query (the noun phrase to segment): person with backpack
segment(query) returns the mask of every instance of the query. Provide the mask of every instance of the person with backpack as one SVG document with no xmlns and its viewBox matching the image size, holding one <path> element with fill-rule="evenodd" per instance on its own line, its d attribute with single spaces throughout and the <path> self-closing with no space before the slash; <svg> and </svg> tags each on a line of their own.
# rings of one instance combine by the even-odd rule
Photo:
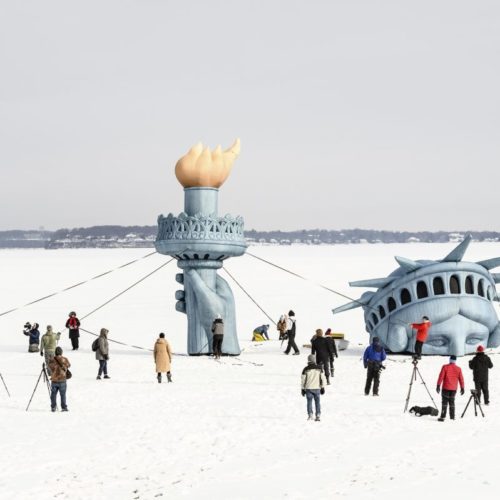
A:
<svg viewBox="0 0 500 500">
<path fill-rule="evenodd" d="M 219 313 L 213 322 L 211 330 L 213 335 L 213 354 L 215 359 L 220 359 L 222 352 L 222 347 L 224 332 L 224 324 L 222 318 Z"/>
<path fill-rule="evenodd" d="M 165 338 L 165 333 L 160 333 L 158 338 L 155 343 L 153 350 L 158 383 L 162 383 L 162 373 L 166 372 L 168 383 L 172 383 L 171 372 L 171 368 L 172 354 L 169 342 Z"/>
<path fill-rule="evenodd" d="M 442 366 L 437 383 L 436 391 L 439 395 L 442 386 L 442 408 L 441 415 L 438 421 L 443 422 L 446 417 L 448 404 L 450 409 L 450 419 L 455 420 L 455 398 L 459 382 L 461 387 L 460 394 L 463 395 L 465 391 L 463 375 L 460 367 L 456 365 L 456 356 L 452 355 L 449 359 L 449 363 Z"/>
<path fill-rule="evenodd" d="M 34 323 L 32 326 L 28 321 L 24 326 L 23 333 L 24 335 L 29 336 L 29 343 L 28 352 L 39 352 L 40 334 L 38 329 L 39 327 L 38 323 Z"/>
<path fill-rule="evenodd" d="M 76 315 L 76 312 L 73 311 L 69 313 L 69 317 L 67 321 L 65 326 L 69 329 L 69 337 L 71 341 L 72 346 L 72 350 L 78 350 L 79 346 L 79 339 L 80 335 L 79 332 L 80 322 Z"/>
<path fill-rule="evenodd" d="M 286 336 L 288 340 L 288 344 L 286 350 L 283 352 L 287 355 L 289 354 L 291 349 L 294 348 L 294 355 L 299 355 L 300 353 L 298 348 L 295 342 L 296 328 L 296 322 L 294 310 L 290 310 L 286 318 Z"/>
<path fill-rule="evenodd" d="M 366 348 L 363 357 L 364 368 L 367 369 L 367 375 L 364 392 L 367 397 L 369 395 L 372 383 L 373 381 L 373 396 L 379 396 L 380 374 L 381 370 L 384 369 L 383 362 L 386 358 L 386 353 L 382 346 L 378 337 L 373 337 L 371 345 Z"/>
<path fill-rule="evenodd" d="M 469 366 L 473 371 L 473 378 L 478 399 L 480 402 L 482 392 L 484 395 L 484 404 L 489 406 L 489 394 L 488 381 L 489 369 L 493 368 L 493 364 L 489 356 L 485 354 L 483 345 L 479 345 L 476 350 L 476 354 L 473 359 L 469 361 Z"/>
<path fill-rule="evenodd" d="M 62 348 L 58 346 L 55 350 L 55 354 L 49 364 L 51 375 L 51 393 L 50 397 L 51 401 L 51 411 L 55 413 L 57 406 L 56 400 L 58 391 L 60 393 L 61 405 L 61 411 L 68 411 L 66 396 L 68 370 L 71 365 L 68 359 L 62 356 L 63 352 Z"/>
<path fill-rule="evenodd" d="M 316 364 L 321 367 L 326 377 L 326 381 L 327 385 L 330 385 L 330 377 L 329 364 L 331 352 L 330 353 L 331 347 L 328 341 L 323 335 L 322 329 L 317 329 L 316 333 L 311 342 L 311 354 L 316 354 Z"/>
<path fill-rule="evenodd" d="M 96 378 L 97 380 L 101 380 L 101 375 L 104 375 L 103 379 L 111 379 L 108 375 L 107 367 L 107 363 L 109 359 L 109 345 L 107 336 L 109 332 L 106 328 L 101 328 L 99 336 L 94 342 L 92 347 L 96 354 L 94 355 L 99 362 L 99 367 L 98 374 Z"/>
<path fill-rule="evenodd" d="M 279 340 L 283 340 L 286 338 L 287 324 L 286 319 L 286 315 L 284 314 L 283 313 L 277 323 L 277 329 L 279 333 Z"/>
<path fill-rule="evenodd" d="M 307 408 L 308 420 L 312 420 L 313 414 L 312 402 L 314 399 L 315 409 L 315 421 L 320 421 L 321 411 L 320 400 L 320 396 L 325 393 L 324 380 L 321 369 L 315 362 L 315 356 L 312 354 L 308 356 L 308 365 L 303 369 L 301 377 L 301 394 L 307 398 Z"/>
<path fill-rule="evenodd" d="M 60 332 L 54 332 L 52 326 L 48 324 L 46 333 L 41 337 L 40 354 L 41 356 L 45 356 L 45 363 L 47 370 L 48 375 L 52 374 L 51 373 L 50 366 L 50 362 L 55 355 L 55 351 L 60 337 Z"/>
<path fill-rule="evenodd" d="M 328 328 L 325 333 L 325 339 L 327 340 L 329 347 L 329 360 L 331 377 L 333 378 L 334 374 L 334 358 L 338 358 L 338 353 L 334 337 L 333 338 L 333 333 L 330 328 Z"/>
</svg>

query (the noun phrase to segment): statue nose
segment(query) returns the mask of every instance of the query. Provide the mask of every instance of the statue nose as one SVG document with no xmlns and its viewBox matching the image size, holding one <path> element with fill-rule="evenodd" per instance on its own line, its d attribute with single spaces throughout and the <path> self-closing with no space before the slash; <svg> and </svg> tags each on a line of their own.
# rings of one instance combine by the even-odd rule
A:
<svg viewBox="0 0 500 500">
<path fill-rule="evenodd" d="M 454 355 L 457 356 L 461 356 L 465 355 L 465 348 L 464 339 L 459 336 L 454 338 L 452 336 L 451 340 L 450 338 L 449 353 Z"/>
</svg>

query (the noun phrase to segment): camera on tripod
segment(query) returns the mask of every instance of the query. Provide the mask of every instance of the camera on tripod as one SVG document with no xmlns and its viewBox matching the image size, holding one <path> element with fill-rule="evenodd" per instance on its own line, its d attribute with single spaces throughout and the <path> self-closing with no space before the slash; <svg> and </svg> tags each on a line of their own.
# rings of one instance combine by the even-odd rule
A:
<svg viewBox="0 0 500 500">
<path fill-rule="evenodd" d="M 477 390 L 475 389 L 471 389 L 470 392 L 474 397 L 477 397 Z"/>
</svg>

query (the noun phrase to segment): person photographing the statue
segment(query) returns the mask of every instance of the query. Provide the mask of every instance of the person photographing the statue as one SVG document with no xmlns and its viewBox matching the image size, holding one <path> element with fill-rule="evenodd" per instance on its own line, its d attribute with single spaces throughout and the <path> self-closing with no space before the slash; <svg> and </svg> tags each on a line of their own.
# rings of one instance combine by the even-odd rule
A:
<svg viewBox="0 0 500 500">
<path fill-rule="evenodd" d="M 372 344 L 366 348 L 363 357 L 364 368 L 367 369 L 367 375 L 364 392 L 368 397 L 373 381 L 373 396 L 379 396 L 380 373 L 385 367 L 381 364 L 386 358 L 386 352 L 380 343 L 380 339 L 377 337 L 373 337 Z"/>
<path fill-rule="evenodd" d="M 427 316 L 422 316 L 422 323 L 411 323 L 409 324 L 411 328 L 417 330 L 416 336 L 416 340 L 414 348 L 415 358 L 417 359 L 421 359 L 422 352 L 422 348 L 428 336 L 428 332 L 432 324 Z"/>
<path fill-rule="evenodd" d="M 63 352 L 62 347 L 57 347 L 55 350 L 55 354 L 49 363 L 49 367 L 51 372 L 51 411 L 55 412 L 57 408 L 57 401 L 56 403 L 57 394 L 59 391 L 61 402 L 61 410 L 64 412 L 68 411 L 66 399 L 67 379 L 71 376 L 68 372 L 69 367 L 71 366 L 69 361 L 66 357 L 62 356 Z"/>
<path fill-rule="evenodd" d="M 493 364 L 490 358 L 485 354 L 483 345 L 479 345 L 476 350 L 476 354 L 473 359 L 469 361 L 469 366 L 473 373 L 473 379 L 477 393 L 478 401 L 480 402 L 482 393 L 484 396 L 484 404 L 489 406 L 489 396 L 488 379 L 489 369 L 493 368 Z"/>
<path fill-rule="evenodd" d="M 437 420 L 441 422 L 445 420 L 447 412 L 448 405 L 450 409 L 450 419 L 455 420 L 455 398 L 459 382 L 461 387 L 460 394 L 463 395 L 465 391 L 462 371 L 460 367 L 456 365 L 456 356 L 452 355 L 449 359 L 449 363 L 442 366 L 437 383 L 436 392 L 439 394 L 441 390 L 442 400 L 442 409 L 440 418 Z"/>
<path fill-rule="evenodd" d="M 213 354 L 215 359 L 220 359 L 222 352 L 222 347 L 224 332 L 224 324 L 222 318 L 219 313 L 213 322 L 211 330 L 213 334 Z"/>
</svg>

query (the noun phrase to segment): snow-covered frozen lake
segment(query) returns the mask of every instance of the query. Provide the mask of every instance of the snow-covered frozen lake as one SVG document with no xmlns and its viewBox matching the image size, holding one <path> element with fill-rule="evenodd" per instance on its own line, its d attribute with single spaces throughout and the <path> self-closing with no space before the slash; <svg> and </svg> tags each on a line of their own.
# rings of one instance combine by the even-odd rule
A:
<svg viewBox="0 0 500 500">
<path fill-rule="evenodd" d="M 143 499 L 158 498 L 227 499 L 436 498 L 498 498 L 500 487 L 498 469 L 500 418 L 500 360 L 495 349 L 491 357 L 495 366 L 490 375 L 491 405 L 486 408 L 486 418 L 475 418 L 470 408 L 465 418 L 441 423 L 430 417 L 417 418 L 403 412 L 412 366 L 404 356 L 391 356 L 382 375 L 380 398 L 363 396 L 365 373 L 360 359 L 367 340 L 362 311 L 358 309 L 333 317 L 330 310 L 348 301 L 320 287 L 318 283 L 356 299 L 363 290 L 349 288 L 348 281 L 385 276 L 397 267 L 394 254 L 414 259 L 442 259 L 456 244 L 249 247 L 249 252 L 308 278 L 304 281 L 249 256 L 229 260 L 224 266 L 273 319 L 292 308 L 296 312 L 299 346 L 308 341 L 317 327 L 343 332 L 351 343 L 336 362 L 335 378 L 322 399 L 322 422 L 306 422 L 305 400 L 300 395 L 300 375 L 308 353 L 304 347 L 300 356 L 284 356 L 277 340 L 256 345 L 249 341 L 254 327 L 270 321 L 222 270 L 221 275 L 231 284 L 235 297 L 242 355 L 218 363 L 207 357 L 174 356 L 172 369 L 174 384 L 157 384 L 151 352 L 112 343 L 109 369 L 111 380 L 96 381 L 97 363 L 90 348 L 93 337 L 82 332 L 80 351 L 73 353 L 64 326 L 68 312 L 74 309 L 81 318 L 168 260 L 157 254 L 48 299 L 0 317 L 0 371 L 13 397 L 9 398 L 0 384 L 1 453 L 0 458 L 0 498 Z M 110 250 L 0 250 L 0 314 L 90 278 L 150 253 L 143 249 Z M 81 325 L 93 333 L 106 326 L 112 339 L 151 349 L 159 331 L 164 331 L 176 354 L 186 353 L 186 317 L 174 310 L 177 264 L 171 263 L 85 320 Z M 60 343 L 72 364 L 73 377 L 68 383 L 68 413 L 51 414 L 46 388 L 40 385 L 27 413 L 25 409 L 41 369 L 41 356 L 27 353 L 27 339 L 21 332 L 25 321 L 39 322 L 43 334 L 47 323 L 64 332 Z M 441 403 L 435 389 L 439 368 L 448 358 L 427 357 L 418 365 L 437 404 Z M 500 256 L 500 244 L 472 242 L 464 259 L 474 261 Z M 413 390 L 412 403 L 424 406 L 432 403 L 420 383 Z M 467 391 L 473 384 L 466 357 L 458 361 L 464 372 Z M 468 398 L 457 396 L 457 414 L 461 413 Z"/>
</svg>

